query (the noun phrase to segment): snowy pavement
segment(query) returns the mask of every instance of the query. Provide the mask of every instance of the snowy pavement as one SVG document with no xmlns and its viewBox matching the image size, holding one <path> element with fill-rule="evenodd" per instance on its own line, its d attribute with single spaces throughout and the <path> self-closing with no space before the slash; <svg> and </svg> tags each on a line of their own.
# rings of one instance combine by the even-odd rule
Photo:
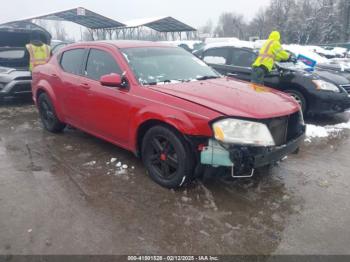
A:
<svg viewBox="0 0 350 262">
<path fill-rule="evenodd" d="M 222 176 L 221 170 L 206 176 L 185 189 L 175 191 L 162 188 L 150 180 L 141 162 L 130 153 L 77 130 L 67 129 L 64 134 L 54 135 L 43 131 L 35 109 L 32 105 L 16 105 L 7 107 L 0 106 L 0 254 L 213 254 L 350 254 L 350 178 L 349 173 L 350 133 L 349 112 L 340 117 L 342 121 L 331 119 L 309 123 L 306 140 L 298 155 L 292 155 L 271 170 L 261 172 L 251 179 L 234 180 Z"/>
</svg>

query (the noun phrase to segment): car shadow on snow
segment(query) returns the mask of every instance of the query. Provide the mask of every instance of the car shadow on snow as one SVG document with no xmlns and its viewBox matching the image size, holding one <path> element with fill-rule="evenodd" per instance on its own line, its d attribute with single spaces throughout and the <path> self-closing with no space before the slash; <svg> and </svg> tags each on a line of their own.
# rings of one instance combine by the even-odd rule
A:
<svg viewBox="0 0 350 262">
<path fill-rule="evenodd" d="M 332 115 L 318 115 L 311 117 L 306 117 L 305 119 L 305 123 L 308 124 L 317 125 L 319 126 L 334 125 L 342 123 L 349 122 L 350 120 L 350 111 L 347 111 L 345 112 Z"/>
</svg>

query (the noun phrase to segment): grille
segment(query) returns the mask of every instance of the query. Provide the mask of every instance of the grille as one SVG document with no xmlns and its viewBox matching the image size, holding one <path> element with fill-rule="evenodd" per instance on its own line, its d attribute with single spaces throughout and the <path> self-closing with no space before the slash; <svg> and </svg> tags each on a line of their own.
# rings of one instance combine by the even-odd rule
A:
<svg viewBox="0 0 350 262">
<path fill-rule="evenodd" d="M 24 93 L 31 92 L 31 85 L 29 84 L 17 84 L 13 89 L 13 93 Z"/>
<path fill-rule="evenodd" d="M 33 78 L 30 76 L 22 76 L 24 77 L 19 77 L 15 78 L 16 81 L 25 80 L 30 80 Z"/>
<path fill-rule="evenodd" d="M 277 146 L 279 146 L 285 144 L 291 140 L 292 140 L 298 137 L 303 131 L 304 126 L 302 122 L 301 113 L 297 112 L 293 114 L 288 116 L 270 119 L 265 121 L 265 123 L 268 127 L 274 139 Z"/>
<path fill-rule="evenodd" d="M 278 118 L 269 120 L 268 125 L 268 127 L 275 141 L 276 145 L 281 145 L 285 143 L 286 142 L 287 134 L 288 121 L 288 117 L 280 117 L 282 118 Z"/>
<path fill-rule="evenodd" d="M 350 93 L 350 84 L 346 85 L 342 85 L 340 86 L 346 90 L 349 95 Z"/>
</svg>

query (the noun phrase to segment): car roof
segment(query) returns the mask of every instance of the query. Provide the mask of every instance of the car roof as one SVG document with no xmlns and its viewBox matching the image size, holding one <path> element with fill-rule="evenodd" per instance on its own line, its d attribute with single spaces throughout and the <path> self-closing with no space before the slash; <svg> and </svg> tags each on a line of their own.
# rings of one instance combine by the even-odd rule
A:
<svg viewBox="0 0 350 262">
<path fill-rule="evenodd" d="M 245 41 L 239 41 L 237 42 L 218 42 L 206 44 L 203 49 L 204 49 L 204 51 L 209 49 L 218 48 L 229 47 L 238 49 L 242 49 L 246 50 L 253 51 L 257 50 L 253 45 L 252 43 Z"/>
<path fill-rule="evenodd" d="M 162 43 L 149 41 L 127 40 L 106 40 L 102 41 L 97 41 L 79 42 L 68 46 L 72 47 L 77 46 L 77 47 L 86 46 L 114 46 L 121 49 L 126 48 L 130 48 L 151 47 L 170 47 L 175 48 L 173 45 L 169 44 Z"/>
</svg>

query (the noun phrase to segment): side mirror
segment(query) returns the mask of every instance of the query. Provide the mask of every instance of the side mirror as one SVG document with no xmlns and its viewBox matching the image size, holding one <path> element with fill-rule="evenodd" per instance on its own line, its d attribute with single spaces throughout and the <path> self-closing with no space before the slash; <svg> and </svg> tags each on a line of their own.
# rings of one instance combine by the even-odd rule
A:
<svg viewBox="0 0 350 262">
<path fill-rule="evenodd" d="M 114 87 L 121 87 L 122 85 L 122 79 L 120 75 L 119 74 L 111 73 L 112 74 L 104 75 L 100 78 L 100 81 L 101 85 L 105 86 Z"/>
</svg>

